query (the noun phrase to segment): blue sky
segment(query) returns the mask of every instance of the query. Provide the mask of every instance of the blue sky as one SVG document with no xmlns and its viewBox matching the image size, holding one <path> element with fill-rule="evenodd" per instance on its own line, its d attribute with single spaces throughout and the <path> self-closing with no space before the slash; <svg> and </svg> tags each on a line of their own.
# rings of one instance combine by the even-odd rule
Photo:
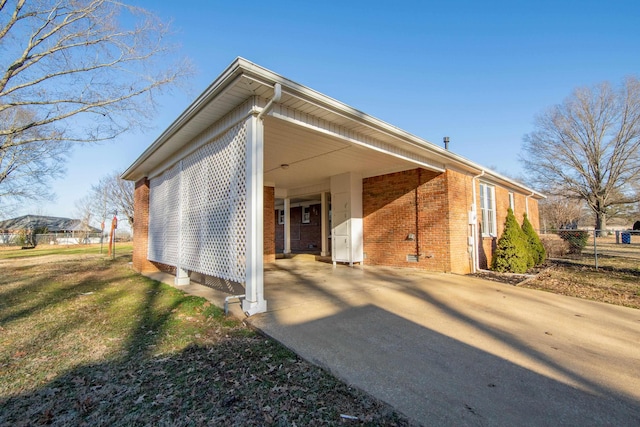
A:
<svg viewBox="0 0 640 427">
<path fill-rule="evenodd" d="M 451 151 L 506 174 L 522 174 L 518 158 L 523 135 L 531 132 L 535 115 L 560 102 L 575 88 L 607 80 L 617 84 L 626 76 L 640 74 L 640 1 L 403 1 L 250 1 L 129 1 L 174 22 L 175 42 L 182 46 L 181 52 L 191 58 L 198 72 L 186 87 L 160 99 L 161 106 L 149 132 L 124 135 L 112 143 L 76 148 L 70 160 L 66 177 L 52 184 L 57 200 L 23 205 L 17 214 L 35 213 L 75 217 L 75 201 L 85 195 L 100 178 L 114 170 L 123 171 L 238 55 L 436 144 L 441 144 L 443 135 L 451 137 Z"/>
</svg>

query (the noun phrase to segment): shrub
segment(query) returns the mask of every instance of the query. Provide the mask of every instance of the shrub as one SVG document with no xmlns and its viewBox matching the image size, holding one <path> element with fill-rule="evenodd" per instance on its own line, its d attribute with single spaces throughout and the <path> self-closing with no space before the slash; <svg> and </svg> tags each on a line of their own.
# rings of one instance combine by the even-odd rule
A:
<svg viewBox="0 0 640 427">
<path fill-rule="evenodd" d="M 529 250 L 533 258 L 534 265 L 539 265 L 543 263 L 546 259 L 546 252 L 544 247 L 538 235 L 534 229 L 532 225 L 528 219 L 525 213 L 522 226 L 522 231 L 528 244 Z"/>
<path fill-rule="evenodd" d="M 586 245 L 589 236 L 589 232 L 582 230 L 560 230 L 559 233 L 560 237 L 569 243 L 569 253 L 574 254 L 580 254 Z"/>
<path fill-rule="evenodd" d="M 533 258 L 530 253 L 527 242 L 521 228 L 514 215 L 512 209 L 509 208 L 505 222 L 504 232 L 498 241 L 494 255 L 492 265 L 493 270 L 500 272 L 525 273 L 529 268 L 533 266 Z"/>
<path fill-rule="evenodd" d="M 17 245 L 22 246 L 26 246 L 30 245 L 30 234 L 27 230 L 23 229 L 18 231 L 15 241 Z"/>
<path fill-rule="evenodd" d="M 569 243 L 561 238 L 558 234 L 547 234 L 540 236 L 540 238 L 548 257 L 561 257 L 566 255 L 569 251 Z"/>
</svg>

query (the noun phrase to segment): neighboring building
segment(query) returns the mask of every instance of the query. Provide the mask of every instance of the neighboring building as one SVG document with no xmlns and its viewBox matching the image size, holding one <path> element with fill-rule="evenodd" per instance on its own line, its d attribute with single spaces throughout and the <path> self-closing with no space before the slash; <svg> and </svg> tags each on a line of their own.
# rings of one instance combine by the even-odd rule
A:
<svg viewBox="0 0 640 427">
<path fill-rule="evenodd" d="M 5 233 L 13 233 L 26 230 L 46 229 L 48 233 L 62 233 L 85 232 L 100 233 L 101 230 L 94 227 L 84 225 L 81 220 L 68 218 L 33 215 L 25 215 L 18 217 L 0 221 L 0 232 Z"/>
<path fill-rule="evenodd" d="M 123 178 L 135 181 L 134 268 L 145 273 L 159 270 L 175 272 L 177 284 L 188 283 L 193 272 L 245 285 L 244 311 L 253 314 L 267 309 L 263 294 L 263 263 L 274 262 L 276 252 L 317 251 L 337 262 L 387 265 L 465 274 L 487 266 L 506 217 L 507 208 L 511 206 L 520 221 L 526 212 L 534 227 L 539 227 L 538 202 L 543 195 L 466 159 L 239 57 L 225 70 L 123 174 Z"/>
<path fill-rule="evenodd" d="M 78 219 L 33 215 L 26 215 L 1 221 L 0 222 L 0 241 L 6 244 L 11 243 L 16 235 L 20 233 L 25 232 L 30 234 L 36 232 L 44 232 L 53 236 L 60 235 L 60 242 L 66 244 L 79 242 L 80 235 L 84 238 L 89 233 L 101 233 L 101 230 L 94 227 L 84 225 L 82 221 Z"/>
</svg>

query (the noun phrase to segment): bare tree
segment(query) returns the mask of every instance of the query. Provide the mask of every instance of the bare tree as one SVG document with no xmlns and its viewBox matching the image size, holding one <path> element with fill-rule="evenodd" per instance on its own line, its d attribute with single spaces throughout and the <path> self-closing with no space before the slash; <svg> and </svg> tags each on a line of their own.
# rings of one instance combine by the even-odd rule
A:
<svg viewBox="0 0 640 427">
<path fill-rule="evenodd" d="M 98 213 L 103 219 L 103 221 L 115 211 L 126 217 L 130 226 L 133 227 L 134 217 L 134 182 L 123 180 L 118 172 L 114 172 L 100 179 L 98 184 L 92 187 L 92 196 Z"/>
<path fill-rule="evenodd" d="M 0 212 L 4 213 L 14 207 L 14 204 L 24 200 L 50 199 L 52 195 L 48 185 L 49 181 L 63 175 L 65 171 L 64 166 L 69 149 L 70 143 L 63 141 L 53 144 L 49 143 L 47 137 L 53 135 L 44 127 L 30 128 L 19 134 L 0 136 Z M 34 116 L 31 111 L 24 109 L 12 109 L 12 110 L 0 112 L 0 123 L 16 126 L 31 122 Z M 28 144 L 19 144 L 22 137 L 35 140 Z"/>
<path fill-rule="evenodd" d="M 155 16 L 141 8 L 130 6 L 115 0 L 0 0 L 0 119 L 0 150 L 10 157 L 13 153 L 6 153 L 14 147 L 32 145 L 61 154 L 62 148 L 52 149 L 53 144 L 68 148 L 68 142 L 93 142 L 111 139 L 130 129 L 143 127 L 155 110 L 154 95 L 163 89 L 169 88 L 190 72 L 190 66 L 186 60 L 175 61 L 170 56 L 176 49 L 165 42 L 170 28 Z M 25 113 L 29 112 L 29 120 L 5 120 Z"/>
<path fill-rule="evenodd" d="M 580 202 L 559 196 L 550 196 L 539 202 L 541 225 L 545 231 L 556 231 L 561 229 L 570 228 L 578 223 L 583 216 L 584 202 Z"/>
<path fill-rule="evenodd" d="M 81 222 L 80 228 L 76 231 L 76 235 L 82 243 L 86 242 L 95 221 L 95 202 L 90 195 L 88 195 L 76 201 L 75 205 L 76 207 L 76 214 L 79 218 Z"/>
<path fill-rule="evenodd" d="M 640 178 L 640 82 L 635 78 L 627 78 L 619 88 L 615 89 L 607 82 L 591 88 L 579 88 L 561 104 L 555 106 L 536 118 L 534 131 L 525 136 L 523 148 L 524 152 L 523 163 L 530 173 L 534 183 L 551 195 L 563 196 L 578 200 L 584 200 L 596 217 L 595 226 L 598 230 L 605 229 L 607 217 L 617 206 L 636 203 L 639 199 L 637 191 L 633 191 L 632 185 Z"/>
</svg>

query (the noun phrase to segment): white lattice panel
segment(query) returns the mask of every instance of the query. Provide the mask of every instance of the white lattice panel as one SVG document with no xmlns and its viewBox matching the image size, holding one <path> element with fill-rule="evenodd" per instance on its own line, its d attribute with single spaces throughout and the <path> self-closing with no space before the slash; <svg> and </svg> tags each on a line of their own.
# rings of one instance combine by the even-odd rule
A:
<svg viewBox="0 0 640 427">
<path fill-rule="evenodd" d="M 164 211 L 161 211 L 164 219 L 165 263 L 174 266 L 178 264 L 179 246 L 179 231 L 180 193 L 181 189 L 180 182 L 180 163 L 165 172 L 167 179 L 167 197 Z"/>
<path fill-rule="evenodd" d="M 182 225 L 180 237 L 181 268 L 241 283 L 245 282 L 246 260 L 246 196 L 246 125 L 241 123 L 210 143 L 200 148 L 183 160 L 182 185 Z"/>
<path fill-rule="evenodd" d="M 149 208 L 149 225 L 148 258 L 153 261 L 159 262 L 169 265 L 176 266 L 178 261 L 179 212 L 180 206 L 180 178 L 179 173 L 180 167 L 178 163 L 159 176 L 151 179 L 150 183 Z"/>
</svg>

